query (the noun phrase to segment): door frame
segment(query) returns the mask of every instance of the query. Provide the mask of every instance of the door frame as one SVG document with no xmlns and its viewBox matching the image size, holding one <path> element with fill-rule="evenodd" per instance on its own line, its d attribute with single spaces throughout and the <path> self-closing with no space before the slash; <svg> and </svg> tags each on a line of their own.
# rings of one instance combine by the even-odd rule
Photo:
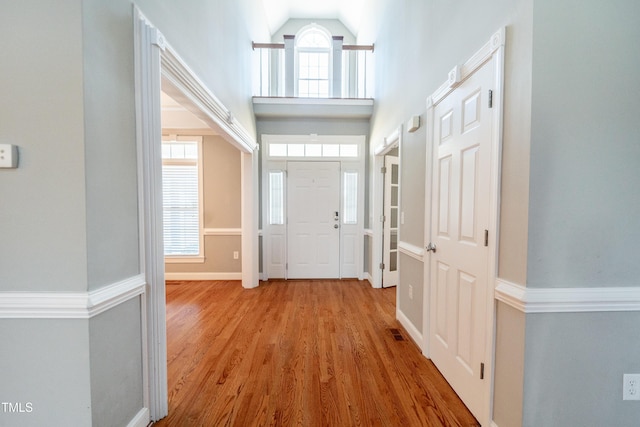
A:
<svg viewBox="0 0 640 427">
<path fill-rule="evenodd" d="M 345 172 L 358 172 L 358 177 L 357 224 L 346 226 L 341 220 L 340 233 L 340 277 L 357 277 L 359 281 L 363 279 L 364 245 L 364 189 L 366 188 L 365 165 L 366 135 L 293 135 L 261 134 L 262 148 L 261 152 L 262 162 L 261 182 L 262 232 L 262 262 L 263 268 L 261 279 L 267 281 L 270 277 L 272 249 L 272 231 L 269 222 L 269 200 L 268 175 L 270 171 L 284 171 L 286 188 L 288 183 L 287 168 L 288 161 L 331 161 L 340 162 L 340 208 L 342 212 L 344 175 Z M 317 157 L 293 156 L 270 156 L 269 144 L 305 144 L 307 143 L 337 144 L 344 143 L 358 145 L 358 157 L 341 157 L 337 156 Z M 352 227 L 351 234 L 355 234 L 355 257 L 354 262 L 356 266 L 355 275 L 345 275 L 344 247 L 345 227 Z M 287 261 L 287 250 L 286 245 L 281 251 L 281 256 Z M 288 240 L 288 233 L 285 216 L 284 241 Z M 287 192 L 285 188 L 284 207 L 286 214 L 288 201 L 286 196 Z M 287 279 L 287 272 L 285 267 L 283 277 Z"/>
<path fill-rule="evenodd" d="M 435 107 L 464 81 L 487 62 L 496 59 L 494 82 L 495 88 L 492 99 L 494 112 L 492 126 L 492 148 L 490 190 L 489 242 L 494 242 L 489 253 L 486 302 L 487 306 L 485 354 L 485 376 L 487 380 L 485 385 L 483 417 L 478 421 L 483 425 L 490 425 L 493 417 L 492 409 L 493 403 L 495 351 L 495 286 L 497 277 L 499 215 L 500 197 L 500 183 L 503 117 L 504 56 L 506 29 L 503 27 L 493 34 L 487 43 L 462 65 L 454 67 L 448 74 L 447 79 L 426 101 L 427 135 L 425 193 L 425 244 L 431 241 L 432 234 L 431 225 L 431 205 L 434 163 L 435 137 L 433 133 Z M 425 288 L 423 294 L 423 332 L 422 352 L 428 359 L 430 356 L 429 340 L 433 330 L 428 313 L 431 308 L 431 261 L 430 252 L 425 252 L 424 268 Z"/>
<path fill-rule="evenodd" d="M 399 169 L 399 174 L 402 167 L 401 163 L 402 147 L 402 124 L 388 136 L 384 140 L 374 151 L 373 169 L 372 172 L 373 176 L 372 185 L 373 201 L 371 209 L 370 226 L 372 230 L 371 243 L 372 259 L 371 272 L 372 288 L 382 288 L 382 271 L 379 267 L 383 260 L 383 230 L 381 218 L 384 213 L 383 194 L 384 196 L 384 175 L 381 171 L 384 166 L 384 159 L 385 155 L 395 148 L 398 147 Z M 398 230 L 398 242 L 400 242 L 400 230 Z"/>
<path fill-rule="evenodd" d="M 384 156 L 384 171 L 383 212 L 384 222 L 380 221 L 382 225 L 383 246 L 383 251 L 382 256 L 384 268 L 382 270 L 382 287 L 397 286 L 399 281 L 399 259 L 400 255 L 399 242 L 399 233 L 402 220 L 400 193 L 400 160 L 399 156 L 391 156 L 388 154 Z M 396 268 L 394 272 L 391 271 L 391 255 L 393 250 L 391 248 L 392 224 L 391 203 L 393 166 L 387 166 L 388 163 L 397 165 L 398 174 L 397 179 L 398 194 L 397 195 L 397 214 L 395 231 L 396 233 Z M 395 279 L 395 283 L 390 285 L 385 282 L 385 278 L 391 280 L 392 275 Z M 389 159 L 395 159 L 393 162 Z M 386 187 L 388 182 L 389 188 Z"/>
<path fill-rule="evenodd" d="M 164 258 L 162 221 L 161 164 L 160 148 L 161 134 L 161 88 L 228 141 L 241 151 L 241 180 L 242 202 L 241 214 L 242 242 L 242 287 L 249 288 L 258 286 L 258 254 L 257 173 L 257 144 L 253 138 L 187 65 L 169 44 L 163 35 L 144 15 L 137 6 L 133 5 L 134 25 L 134 51 L 137 142 L 140 269 L 145 278 L 145 292 L 141 299 L 141 315 L 143 370 L 143 403 L 149 410 L 150 420 L 155 421 L 167 416 L 168 410 Z"/>
</svg>

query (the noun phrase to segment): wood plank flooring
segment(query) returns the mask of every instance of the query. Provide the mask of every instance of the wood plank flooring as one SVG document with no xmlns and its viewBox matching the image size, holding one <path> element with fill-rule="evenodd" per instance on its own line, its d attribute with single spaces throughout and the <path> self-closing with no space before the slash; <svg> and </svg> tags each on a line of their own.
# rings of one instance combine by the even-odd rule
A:
<svg viewBox="0 0 640 427">
<path fill-rule="evenodd" d="M 251 290 L 244 290 L 238 281 L 167 282 L 167 307 L 169 416 L 153 426 L 475 426 L 479 425 L 429 360 L 425 359 L 395 318 L 395 289 L 372 289 L 368 283 L 356 280 L 271 281 Z M 398 329 L 405 340 L 398 341 L 390 329 Z"/>
</svg>

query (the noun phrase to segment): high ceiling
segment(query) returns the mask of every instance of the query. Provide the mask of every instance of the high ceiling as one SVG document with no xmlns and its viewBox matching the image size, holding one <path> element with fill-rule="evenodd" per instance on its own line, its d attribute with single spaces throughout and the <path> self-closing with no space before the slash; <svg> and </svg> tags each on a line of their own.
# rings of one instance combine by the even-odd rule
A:
<svg viewBox="0 0 640 427">
<path fill-rule="evenodd" d="M 359 30 L 362 12 L 365 4 L 365 0 L 261 0 L 264 6 L 265 12 L 271 32 L 275 33 L 289 18 L 317 19 L 338 19 L 356 36 Z"/>
</svg>

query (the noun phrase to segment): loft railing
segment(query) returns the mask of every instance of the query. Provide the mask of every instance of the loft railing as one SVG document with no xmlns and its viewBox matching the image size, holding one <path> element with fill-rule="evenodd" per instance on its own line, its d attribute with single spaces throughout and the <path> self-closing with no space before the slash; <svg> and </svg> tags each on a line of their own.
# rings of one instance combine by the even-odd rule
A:
<svg viewBox="0 0 640 427">
<path fill-rule="evenodd" d="M 299 86 L 295 80 L 297 75 L 296 70 L 297 66 L 293 40 L 293 36 L 285 36 L 285 43 L 251 43 L 255 54 L 256 80 L 254 95 L 265 97 L 299 97 Z M 328 84 L 329 88 L 326 94 L 326 98 L 372 98 L 372 93 L 368 79 L 368 71 L 372 66 L 372 57 L 374 50 L 374 45 L 342 45 L 342 37 L 333 37 L 331 68 L 328 73 Z M 325 97 L 324 95 L 317 96 L 305 94 L 306 97 Z"/>
</svg>

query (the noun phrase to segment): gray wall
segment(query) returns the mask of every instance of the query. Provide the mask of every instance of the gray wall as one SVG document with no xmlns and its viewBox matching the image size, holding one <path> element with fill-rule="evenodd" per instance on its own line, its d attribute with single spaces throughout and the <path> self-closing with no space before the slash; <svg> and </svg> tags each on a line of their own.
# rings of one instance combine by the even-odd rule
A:
<svg viewBox="0 0 640 427">
<path fill-rule="evenodd" d="M 637 267 L 640 229 L 640 199 L 638 195 L 640 150 L 639 137 L 640 85 L 635 70 L 640 69 L 640 51 L 636 43 L 640 38 L 640 28 L 635 17 L 640 16 L 640 2 L 616 0 L 607 3 L 567 1 L 560 4 L 547 0 L 537 0 L 535 6 L 533 87 L 528 285 L 534 287 L 638 286 Z"/>
<path fill-rule="evenodd" d="M 640 15 L 640 3 L 618 0 L 605 3 L 593 2 L 536 0 L 534 6 L 533 49 L 533 73 L 530 200 L 529 207 L 528 286 L 535 288 L 612 287 L 639 286 L 635 271 L 640 245 L 636 236 L 640 235 L 640 200 L 637 196 L 640 180 L 637 167 L 640 159 L 639 133 L 640 87 L 636 71 L 640 66 L 640 52 L 637 45 L 640 35 L 636 17 Z M 622 374 L 640 372 L 639 312 L 613 313 L 529 314 L 526 320 L 524 426 L 553 425 L 636 425 L 640 416 L 640 403 L 622 401 Z"/>
<path fill-rule="evenodd" d="M 143 367 L 142 354 L 139 349 L 142 338 L 141 329 L 140 302 L 139 298 L 135 298 L 95 317 L 90 320 L 90 361 L 91 383 L 91 405 L 93 426 L 126 426 L 144 405 L 143 400 Z M 115 324 L 123 327 L 114 328 Z"/>
<path fill-rule="evenodd" d="M 19 148 L 20 167 L 14 170 L 0 169 L 0 194 L 3 202 L 0 211 L 0 291 L 82 291 L 87 289 L 87 258 L 83 104 L 84 100 L 81 13 L 81 3 L 72 1 L 44 4 L 35 0 L 21 2 L 3 2 L 2 13 L 7 22 L 0 27 L 3 56 L 0 108 L 0 142 L 16 144 Z"/>
<path fill-rule="evenodd" d="M 24 408 L 27 402 L 32 403 L 32 413 L 12 413 L 0 412 L 0 427 L 38 427 L 50 425 L 69 426 L 90 426 L 92 420 L 89 345 L 89 327 L 87 319 L 0 319 L 0 334 L 2 341 L 0 348 L 0 370 L 2 377 L 0 384 L 1 402 L 21 403 Z"/>
<path fill-rule="evenodd" d="M 527 315 L 526 326 L 526 342 L 524 390 L 524 416 L 522 425 L 527 427 L 548 426 L 582 426 L 589 427 L 612 426 L 637 426 L 640 415 L 640 401 L 622 401 L 622 383 L 623 373 L 640 373 L 638 330 L 640 322 L 640 312 L 627 313 L 560 313 Z"/>
<path fill-rule="evenodd" d="M 139 270 L 138 223 L 138 203 L 137 186 L 133 185 L 137 180 L 133 47 L 133 29 L 130 3 L 126 0 L 104 2 L 100 0 L 84 0 L 82 4 L 84 105 L 84 133 L 87 233 L 88 272 L 89 290 L 95 289 L 137 274 Z"/>
<path fill-rule="evenodd" d="M 17 144 L 20 151 L 20 167 L 15 170 L 0 170 L 0 291 L 86 293 L 139 274 L 138 218 L 133 48 L 133 9 L 131 0 L 63 0 L 53 3 L 27 0 L 2 3 L 2 16 L 6 21 L 0 28 L 3 54 L 0 107 L 0 142 Z M 3 341 L 0 351 L 0 393 L 3 401 L 33 402 L 33 412 L 10 420 L 3 414 L 0 424 L 28 425 L 126 425 L 142 407 L 142 347 L 140 298 L 135 298 L 91 319 L 0 319 L 0 330 Z M 251 134 L 255 129 L 251 105 L 252 83 L 252 63 L 251 40 L 268 40 L 269 33 L 250 0 L 162 2 L 139 0 L 143 12 L 162 31 L 176 51 Z"/>
</svg>

